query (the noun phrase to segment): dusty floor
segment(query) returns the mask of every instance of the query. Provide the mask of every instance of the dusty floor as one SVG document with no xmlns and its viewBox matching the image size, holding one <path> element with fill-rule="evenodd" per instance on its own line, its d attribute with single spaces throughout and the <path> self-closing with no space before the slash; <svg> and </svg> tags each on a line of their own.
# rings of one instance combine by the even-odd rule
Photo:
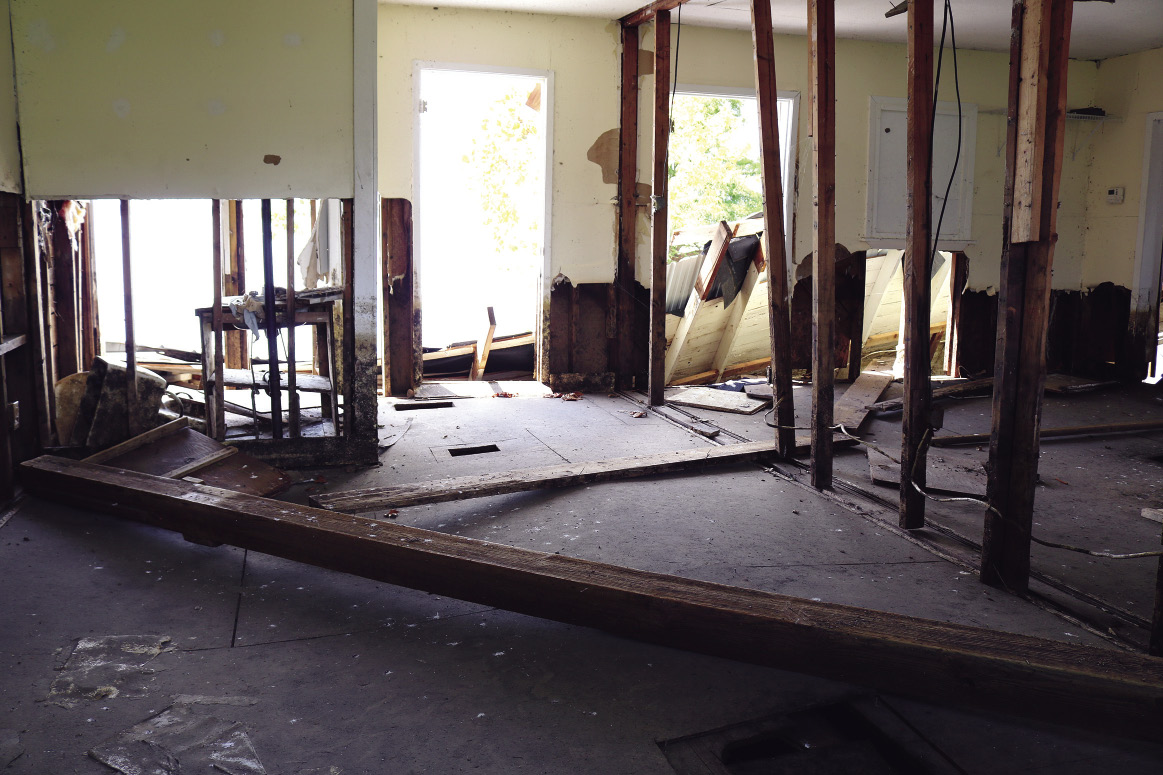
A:
<svg viewBox="0 0 1163 775">
<path fill-rule="evenodd" d="M 409 773 L 413 772 L 672 773 L 662 742 L 868 694 L 851 686 L 632 642 L 600 633 L 358 579 L 232 548 L 197 547 L 170 533 L 29 499 L 20 504 L 0 532 L 0 565 L 4 570 L 0 639 L 0 765 L 15 773 L 110 772 L 86 753 L 173 705 L 194 715 L 239 722 L 267 773 Z M 399 522 L 525 547 L 690 577 L 1113 648 L 1076 622 L 979 584 L 966 566 L 980 532 L 980 509 L 962 504 L 933 504 L 930 513 L 939 527 L 921 535 L 950 560 L 890 529 L 896 514 L 874 499 L 846 487 L 825 498 L 803 485 L 801 469 L 741 466 L 708 472 L 400 509 Z M 322 471 L 330 490 L 702 446 L 709 442 L 656 416 L 632 417 L 639 407 L 626 398 L 596 395 L 572 403 L 545 397 L 529 382 L 507 387 L 519 397 L 459 399 L 451 408 L 401 412 L 384 403 L 381 436 L 404 435 L 382 455 L 383 467 L 354 472 Z M 937 772 L 1157 773 L 1163 765 L 1163 747 L 880 696 L 874 703 L 892 737 Z M 1160 527 L 1139 514 L 1161 502 L 1163 434 L 1046 444 L 1037 518 L 1047 537 L 1116 551 L 1158 547 Z M 1045 595 L 1132 642 L 1143 636 L 1129 620 L 1149 614 L 1153 561 L 1101 561 L 1039 548 L 1035 566 L 1119 606 L 1127 617 L 1106 615 L 1042 584 Z M 74 674 L 79 657 L 67 662 L 78 639 L 145 634 L 169 637 L 165 650 L 114 676 L 119 694 L 88 700 L 61 678 Z M 1048 400 L 1046 425 L 1163 415 L 1158 389 Z M 894 772 L 875 752 L 857 747 L 829 758 L 827 745 L 819 756 L 732 763 L 730 772 Z M 934 467 L 972 486 L 985 453 L 972 448 L 934 455 Z M 726 429 L 719 440 L 767 438 L 763 417 L 695 411 Z M 988 398 L 948 406 L 946 432 L 987 430 Z M 894 493 L 871 486 L 862 450 L 837 455 L 837 475 L 891 502 Z M 890 449 L 899 437 L 899 418 L 874 419 L 863 434 Z M 259 772 L 254 763 L 215 761 L 221 772 Z M 450 449 L 490 443 L 497 452 L 453 456 Z M 305 499 L 302 485 L 287 497 Z M 155 751 L 144 742 L 129 751 Z"/>
</svg>

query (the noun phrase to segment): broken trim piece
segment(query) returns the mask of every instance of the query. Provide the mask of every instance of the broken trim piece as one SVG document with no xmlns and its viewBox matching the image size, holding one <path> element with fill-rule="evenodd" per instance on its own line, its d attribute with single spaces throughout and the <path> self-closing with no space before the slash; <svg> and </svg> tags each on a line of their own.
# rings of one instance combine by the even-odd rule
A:
<svg viewBox="0 0 1163 775">
<path fill-rule="evenodd" d="M 874 689 L 934 701 L 1023 715 L 1163 742 L 1163 660 L 1147 656 L 1076 645 L 698 581 L 517 548 L 220 490 L 204 486 L 44 456 L 22 464 L 24 482 L 32 494 L 174 530 L 196 530 L 224 543 L 322 567 L 553 620 L 595 628 L 652 643 L 869 686 Z"/>
</svg>

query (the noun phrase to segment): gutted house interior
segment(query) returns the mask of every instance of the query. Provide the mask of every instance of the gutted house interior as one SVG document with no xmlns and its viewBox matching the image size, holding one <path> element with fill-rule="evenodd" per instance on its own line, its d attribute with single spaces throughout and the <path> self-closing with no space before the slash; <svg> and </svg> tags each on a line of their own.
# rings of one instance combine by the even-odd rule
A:
<svg viewBox="0 0 1163 775">
<path fill-rule="evenodd" d="M 679 773 L 1157 773 L 1163 765 L 1163 367 L 1163 5 L 1157 0 L 506 0 L 202 0 L 0 0 L 0 769 L 17 773 Z"/>
</svg>

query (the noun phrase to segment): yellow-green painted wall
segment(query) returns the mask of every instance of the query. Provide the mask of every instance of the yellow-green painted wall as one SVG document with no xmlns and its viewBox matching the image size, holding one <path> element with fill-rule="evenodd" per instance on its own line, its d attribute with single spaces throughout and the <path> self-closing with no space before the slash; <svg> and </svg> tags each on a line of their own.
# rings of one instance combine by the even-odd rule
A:
<svg viewBox="0 0 1163 775">
<path fill-rule="evenodd" d="M 852 250 L 864 249 L 869 129 L 869 96 L 906 97 L 907 48 L 903 45 L 841 40 L 837 42 L 836 84 L 837 104 L 837 240 Z M 983 289 L 997 286 L 1000 261 L 1005 128 L 1008 81 L 1008 53 L 962 51 L 958 53 L 962 102 L 976 104 L 979 112 L 975 158 L 972 232 L 974 243 L 966 251 L 970 257 L 970 288 Z M 683 29 L 676 78 L 679 83 L 718 86 L 753 87 L 754 75 L 750 32 L 691 27 Z M 797 151 L 799 173 L 795 209 L 795 261 L 800 261 L 811 252 L 812 195 L 811 140 L 808 136 L 809 101 L 807 40 L 802 36 L 777 36 L 775 42 L 778 89 L 801 93 Z M 1055 288 L 1078 288 L 1081 278 L 1090 154 L 1082 153 L 1071 159 L 1072 143 L 1079 138 L 1079 124 L 1068 124 L 1058 229 L 1061 237 L 1056 251 L 1054 281 Z M 1092 105 L 1097 69 L 1093 62 L 1070 62 L 1067 105 L 1076 107 Z M 940 100 L 955 101 L 950 57 L 946 52 Z"/>
<path fill-rule="evenodd" d="M 11 50 L 9 11 L 10 0 L 0 0 L 0 191 L 20 192 L 20 162 L 17 123 L 14 72 Z"/>
<path fill-rule="evenodd" d="M 35 0 L 12 0 L 16 74 L 27 192 L 29 197 L 215 197 L 352 196 L 353 101 L 352 0 Z M 280 157 L 278 165 L 263 162 L 268 155 Z"/>
<path fill-rule="evenodd" d="M 552 71 L 554 75 L 554 106 L 551 259 L 550 277 L 562 272 L 575 283 L 611 281 L 615 259 L 615 183 L 603 183 L 601 167 L 587 159 L 587 152 L 600 135 L 619 126 L 619 37 L 616 23 L 589 18 L 387 5 L 379 6 L 379 137 L 380 187 L 383 196 L 414 199 L 413 140 L 413 68 L 415 60 Z"/>
<path fill-rule="evenodd" d="M 1105 121 L 1095 133 L 1090 145 L 1094 158 L 1087 201 L 1088 211 L 1082 286 L 1088 288 L 1107 281 L 1132 288 L 1139 224 L 1140 203 L 1147 113 L 1163 111 L 1163 48 L 1102 61 L 1097 70 L 1096 103 L 1119 120 Z M 1123 204 L 1111 205 L 1106 202 L 1107 189 L 1124 185 L 1126 196 Z M 1084 125 L 1089 132 L 1094 125 Z"/>
</svg>

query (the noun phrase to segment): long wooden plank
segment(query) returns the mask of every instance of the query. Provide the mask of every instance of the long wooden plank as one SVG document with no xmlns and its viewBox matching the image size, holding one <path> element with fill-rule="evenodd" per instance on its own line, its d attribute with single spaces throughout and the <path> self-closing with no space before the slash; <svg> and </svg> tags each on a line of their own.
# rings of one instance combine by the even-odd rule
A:
<svg viewBox="0 0 1163 775">
<path fill-rule="evenodd" d="M 931 294 L 930 276 L 932 177 L 933 37 L 933 1 L 910 2 L 908 9 L 908 68 L 906 230 L 906 252 L 903 262 L 904 321 L 903 326 L 905 408 L 902 423 L 901 474 L 899 525 L 907 530 L 924 527 L 925 498 L 913 485 L 925 486 L 925 440 L 930 434 L 930 369 L 929 344 Z"/>
<path fill-rule="evenodd" d="M 287 332 L 287 367 L 286 381 L 288 396 L 288 432 L 291 437 L 301 437 L 300 416 L 300 403 L 297 387 L 297 360 L 295 326 L 289 325 Z M 292 320 L 296 310 L 296 291 L 295 212 L 295 199 L 286 199 L 286 221 L 285 225 L 286 239 L 286 307 Z"/>
<path fill-rule="evenodd" d="M 808 31 L 813 147 L 813 191 L 814 195 L 812 299 L 812 401 L 811 419 L 812 449 L 810 472 L 812 484 L 818 489 L 831 488 L 833 461 L 832 440 L 835 356 L 834 335 L 835 322 L 836 182 L 835 43 L 835 0 L 808 0 Z"/>
<path fill-rule="evenodd" d="M 128 473 L 47 456 L 23 464 L 23 479 L 31 494 L 177 531 L 193 538 L 229 544 L 301 562 L 530 615 L 595 628 L 652 643 L 869 686 L 873 689 L 948 704 L 975 706 L 1153 740 L 1163 740 L 1163 660 L 1134 653 L 1083 646 L 693 580 L 539 552 L 231 492 L 188 482 Z"/>
<path fill-rule="evenodd" d="M 790 458 L 795 448 L 795 425 L 791 367 L 790 297 L 788 288 L 784 199 L 780 158 L 778 116 L 778 96 L 770 0 L 752 0 L 751 8 L 757 102 L 760 130 L 760 156 L 764 202 L 764 221 L 767 226 L 762 235 L 763 253 L 767 261 L 767 278 L 770 350 L 775 398 L 775 442 L 781 456 Z"/>
<path fill-rule="evenodd" d="M 668 255 L 668 155 L 670 128 L 671 75 L 670 71 L 671 23 L 669 10 L 663 10 L 658 14 L 655 30 L 655 50 L 653 137 L 653 168 L 652 187 L 654 198 L 651 227 L 652 231 L 650 313 L 647 398 L 650 407 L 664 404 L 666 337 L 666 267 Z"/>
<path fill-rule="evenodd" d="M 487 309 L 489 324 L 486 334 L 478 350 L 474 356 L 470 374 L 470 380 L 476 380 L 481 379 L 487 366 L 487 362 L 492 348 L 493 339 L 496 327 L 496 321 L 493 307 L 489 306 Z"/>
<path fill-rule="evenodd" d="M 710 447 L 620 458 L 603 461 L 570 463 L 512 472 L 508 471 L 391 486 L 313 495 L 310 500 L 313 505 L 337 511 L 356 513 L 421 504 L 444 502 L 539 489 L 563 488 L 585 484 L 701 469 L 710 465 L 726 465 L 765 459 L 775 452 L 770 442 L 749 442 L 735 445 Z"/>
<path fill-rule="evenodd" d="M 204 344 L 202 349 L 203 373 L 209 371 L 213 384 L 204 386 L 207 410 L 208 434 L 218 441 L 225 440 L 226 425 L 225 421 L 223 373 L 225 367 L 223 301 L 223 238 L 222 200 L 214 199 L 212 203 L 212 284 L 211 330 L 208 338 L 204 335 Z M 200 322 L 204 329 L 205 323 Z"/>
<path fill-rule="evenodd" d="M 138 386 L 136 362 L 135 330 L 133 312 L 130 223 L 130 201 L 123 198 L 120 202 L 122 249 L 122 262 L 124 305 L 124 339 L 126 354 L 126 399 L 128 434 L 131 438 L 140 432 L 137 426 Z"/>
<path fill-rule="evenodd" d="M 149 444 L 159 439 L 175 433 L 189 425 L 189 418 L 181 417 L 149 430 L 118 444 L 96 453 L 84 459 L 86 463 L 99 464 Z"/>
</svg>

